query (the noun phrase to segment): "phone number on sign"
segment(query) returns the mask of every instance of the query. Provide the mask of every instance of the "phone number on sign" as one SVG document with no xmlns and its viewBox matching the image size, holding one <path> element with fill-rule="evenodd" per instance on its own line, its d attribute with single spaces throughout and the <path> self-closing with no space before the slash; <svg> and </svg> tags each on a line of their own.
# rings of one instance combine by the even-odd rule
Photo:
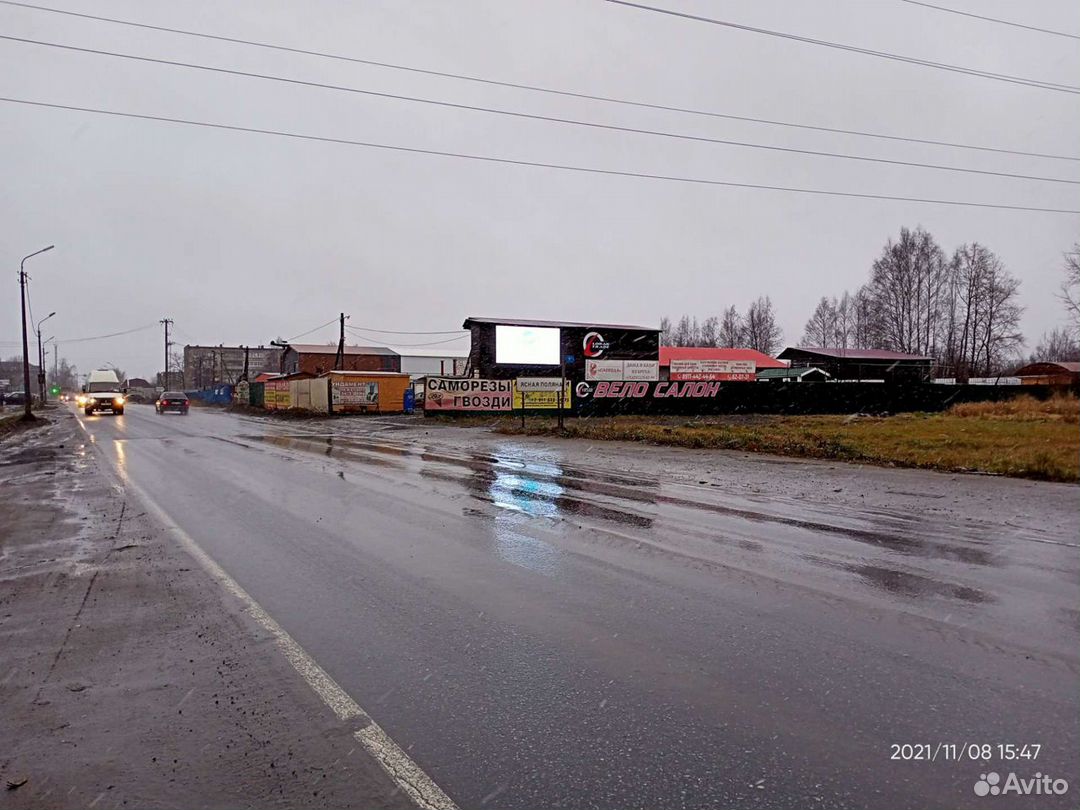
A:
<svg viewBox="0 0 1080 810">
<path fill-rule="evenodd" d="M 905 761 L 991 761 L 995 759 L 1006 761 L 1021 760 L 1036 760 L 1043 745 L 1036 743 L 1021 743 L 1017 744 L 1005 743 L 992 744 L 986 743 L 939 743 L 890 743 L 890 759 Z"/>
</svg>

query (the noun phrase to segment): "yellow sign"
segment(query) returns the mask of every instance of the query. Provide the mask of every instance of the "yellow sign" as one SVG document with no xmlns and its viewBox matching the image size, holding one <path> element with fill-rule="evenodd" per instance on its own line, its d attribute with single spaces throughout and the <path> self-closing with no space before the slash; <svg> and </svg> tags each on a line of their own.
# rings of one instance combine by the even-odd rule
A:
<svg viewBox="0 0 1080 810">
<path fill-rule="evenodd" d="M 523 409 L 559 409 L 559 390 L 547 391 L 520 391 L 515 380 L 512 390 L 513 402 L 512 408 L 518 410 Z M 571 382 L 567 380 L 563 394 L 563 409 L 569 409 L 571 405 Z"/>
</svg>

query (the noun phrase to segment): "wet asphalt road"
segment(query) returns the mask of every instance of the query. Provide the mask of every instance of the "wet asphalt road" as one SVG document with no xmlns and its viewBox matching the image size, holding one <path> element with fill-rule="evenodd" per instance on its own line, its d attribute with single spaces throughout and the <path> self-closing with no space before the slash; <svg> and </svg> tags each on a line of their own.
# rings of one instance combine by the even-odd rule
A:
<svg viewBox="0 0 1080 810">
<path fill-rule="evenodd" d="M 1069 795 L 1010 801 L 1010 807 L 1072 807 L 1080 788 L 1078 722 L 1080 715 L 1080 534 L 1073 487 L 1025 484 L 1039 518 L 1024 525 L 982 519 L 978 506 L 1019 482 L 918 473 L 933 487 L 960 491 L 968 506 L 959 514 L 853 509 L 750 495 L 724 487 L 674 483 L 664 472 L 623 474 L 618 463 L 591 464 L 567 442 L 548 447 L 507 439 L 475 452 L 377 432 L 352 437 L 328 436 L 325 423 L 272 423 L 218 413 L 156 416 L 149 407 L 131 406 L 123 417 L 77 417 L 120 475 L 134 481 L 279 622 L 461 807 L 531 808 L 832 807 L 875 808 L 980 807 L 972 785 L 986 770 L 1047 773 L 1070 780 Z M 891 744 L 994 744 L 994 762 L 896 761 Z M 1041 744 L 1038 760 L 1000 761 L 997 744 Z"/>
</svg>

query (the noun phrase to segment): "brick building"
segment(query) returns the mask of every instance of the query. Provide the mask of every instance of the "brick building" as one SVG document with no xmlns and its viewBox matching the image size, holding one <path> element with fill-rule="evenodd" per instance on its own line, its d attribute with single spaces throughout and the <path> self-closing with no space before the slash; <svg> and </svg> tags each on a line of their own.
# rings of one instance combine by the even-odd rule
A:
<svg viewBox="0 0 1080 810">
<path fill-rule="evenodd" d="M 299 373 L 318 375 L 334 369 L 337 352 L 337 345 L 301 344 L 291 344 L 283 350 L 280 371 L 285 374 L 295 374 Z M 341 370 L 348 371 L 378 371 L 401 372 L 401 356 L 387 347 L 354 346 L 346 345 L 344 349 L 344 359 Z"/>
</svg>

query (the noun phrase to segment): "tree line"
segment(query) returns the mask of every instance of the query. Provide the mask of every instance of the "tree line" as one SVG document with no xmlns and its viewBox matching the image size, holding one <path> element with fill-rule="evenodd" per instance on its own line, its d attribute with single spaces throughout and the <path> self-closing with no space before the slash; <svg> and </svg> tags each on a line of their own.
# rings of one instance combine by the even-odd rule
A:
<svg viewBox="0 0 1080 810">
<path fill-rule="evenodd" d="M 775 354 L 781 347 L 782 331 L 777 323 L 771 299 L 766 295 L 753 301 L 744 315 L 733 305 L 724 310 L 720 316 L 710 316 L 699 322 L 698 318 L 684 315 L 674 325 L 667 315 L 660 320 L 660 341 L 662 346 L 699 347 L 743 347 L 755 349 L 769 355 Z"/>
<path fill-rule="evenodd" d="M 1020 284 L 990 248 L 978 242 L 962 244 L 948 255 L 925 228 L 904 228 L 896 241 L 890 238 L 872 265 L 868 281 L 855 290 L 820 299 L 805 326 L 800 346 L 848 349 L 885 349 L 934 358 L 939 376 L 992 376 L 1020 363 L 1024 339 L 1018 325 L 1024 310 L 1019 301 Z M 769 296 L 762 296 L 742 314 L 733 306 L 702 321 L 684 314 L 676 323 L 666 316 L 661 319 L 661 346 L 749 347 L 773 356 L 781 347 L 782 335 Z M 1067 324 L 1042 335 L 1029 360 L 1080 361 L 1080 242 L 1065 254 L 1065 276 L 1058 294 L 1068 316 Z"/>
<path fill-rule="evenodd" d="M 872 266 L 868 282 L 853 292 L 844 291 L 839 297 L 822 297 L 806 324 L 800 345 L 843 348 L 886 349 L 931 357 L 937 362 L 939 375 L 961 377 L 992 376 L 1020 363 L 1024 339 L 1018 325 L 1024 309 L 1019 302 L 1020 283 L 988 247 L 976 242 L 960 245 L 948 256 L 929 232 L 919 227 L 913 230 L 902 228 L 898 240 L 889 240 Z M 1061 360 L 1076 352 L 1076 334 L 1068 330 L 1054 330 L 1036 349 L 1037 359 Z M 1077 301 L 1067 280 L 1060 293 L 1067 306 Z M 1076 250 L 1066 256 L 1067 267 L 1076 261 Z"/>
</svg>

